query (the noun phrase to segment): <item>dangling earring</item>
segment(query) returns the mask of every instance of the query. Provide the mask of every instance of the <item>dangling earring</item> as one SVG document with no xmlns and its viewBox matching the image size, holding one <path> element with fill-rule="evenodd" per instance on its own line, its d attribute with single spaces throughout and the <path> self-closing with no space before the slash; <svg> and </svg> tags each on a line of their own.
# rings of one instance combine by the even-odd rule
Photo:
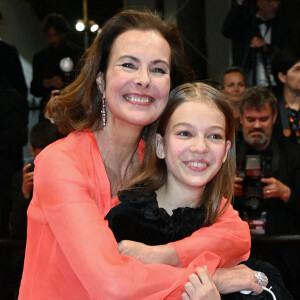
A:
<svg viewBox="0 0 300 300">
<path fill-rule="evenodd" d="M 102 102 L 101 115 L 103 127 L 104 131 L 106 128 L 106 101 L 104 96 L 102 96 Z"/>
</svg>

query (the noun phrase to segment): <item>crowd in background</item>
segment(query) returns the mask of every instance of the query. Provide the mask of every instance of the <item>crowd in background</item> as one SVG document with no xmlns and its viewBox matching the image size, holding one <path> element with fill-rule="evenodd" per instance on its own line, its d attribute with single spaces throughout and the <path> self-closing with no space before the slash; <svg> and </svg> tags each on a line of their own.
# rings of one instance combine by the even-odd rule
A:
<svg viewBox="0 0 300 300">
<path fill-rule="evenodd" d="M 277 18 L 280 0 L 257 0 L 255 5 L 246 0 L 235 0 L 227 16 L 221 30 L 224 36 L 232 40 L 233 62 L 219 80 L 218 89 L 224 93 L 232 104 L 236 121 L 236 134 L 237 172 L 235 181 L 233 202 L 242 219 L 248 221 L 250 228 L 253 220 L 262 221 L 263 233 L 269 235 L 300 235 L 300 181 L 300 49 L 291 49 L 290 44 L 290 32 L 288 23 Z M 0 173 L 0 238 L 7 239 L 26 240 L 26 211 L 32 197 L 33 183 L 33 174 L 32 163 L 23 166 L 22 148 L 28 141 L 28 117 L 27 88 L 16 48 L 0 40 L 0 160 L 2 169 Z M 33 56 L 33 75 L 30 90 L 33 95 L 41 98 L 39 122 L 30 131 L 30 149 L 33 159 L 49 144 L 64 136 L 43 114 L 49 99 L 73 81 L 80 67 L 79 60 L 83 52 L 81 48 L 67 41 L 69 26 L 61 15 L 51 14 L 43 21 L 42 28 L 49 46 Z M 280 270 L 286 285 L 295 298 L 300 297 L 297 287 L 299 264 L 297 258 L 299 246 L 288 248 L 281 245 L 276 248 L 268 260 Z M 0 279 L 6 284 L 8 279 L 14 286 L 13 291 L 16 295 L 23 265 L 24 250 L 18 249 L 10 254 L 7 249 L 0 254 L 3 266 L 0 270 Z M 247 164 L 250 158 L 258 158 L 260 173 L 253 176 L 248 174 Z M 261 194 L 253 196 L 253 191 L 249 192 L 252 181 L 261 185 Z M 5 278 L 8 271 L 12 273 L 10 278 Z M 3 18 L 0 12 L 0 25 Z"/>
</svg>

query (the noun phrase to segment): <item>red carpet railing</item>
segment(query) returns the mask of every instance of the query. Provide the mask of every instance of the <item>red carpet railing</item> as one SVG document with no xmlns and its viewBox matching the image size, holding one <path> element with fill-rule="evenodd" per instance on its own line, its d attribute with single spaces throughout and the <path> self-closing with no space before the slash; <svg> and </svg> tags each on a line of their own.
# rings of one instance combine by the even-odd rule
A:
<svg viewBox="0 0 300 300">
<path fill-rule="evenodd" d="M 300 234 L 298 235 L 252 235 L 251 240 L 252 238 L 252 245 L 274 244 L 289 243 L 300 243 Z"/>
</svg>

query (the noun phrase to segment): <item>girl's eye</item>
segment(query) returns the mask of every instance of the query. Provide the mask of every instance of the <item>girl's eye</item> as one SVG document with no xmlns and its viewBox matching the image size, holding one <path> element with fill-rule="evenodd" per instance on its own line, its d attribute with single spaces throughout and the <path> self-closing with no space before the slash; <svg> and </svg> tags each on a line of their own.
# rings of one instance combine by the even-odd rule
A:
<svg viewBox="0 0 300 300">
<path fill-rule="evenodd" d="M 218 134 L 211 134 L 209 137 L 209 138 L 214 139 L 222 139 L 223 138 L 222 135 Z"/>
<path fill-rule="evenodd" d="M 191 136 L 191 133 L 187 131 L 181 131 L 177 133 L 177 135 L 185 137 L 187 137 Z"/>
</svg>

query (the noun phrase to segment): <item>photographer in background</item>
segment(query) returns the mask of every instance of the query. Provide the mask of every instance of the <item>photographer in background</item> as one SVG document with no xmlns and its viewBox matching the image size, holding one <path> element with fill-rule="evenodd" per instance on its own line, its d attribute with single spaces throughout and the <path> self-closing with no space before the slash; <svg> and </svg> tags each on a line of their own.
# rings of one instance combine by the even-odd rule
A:
<svg viewBox="0 0 300 300">
<path fill-rule="evenodd" d="M 271 91 L 264 87 L 253 87 L 245 91 L 241 99 L 240 109 L 242 129 L 244 141 L 237 142 L 237 176 L 235 180 L 235 193 L 234 206 L 239 212 L 241 217 L 245 219 L 245 212 L 251 210 L 251 207 L 245 207 L 249 196 L 260 202 L 259 205 L 253 205 L 252 211 L 259 210 L 255 212 L 258 220 L 262 211 L 266 211 L 266 220 L 265 233 L 269 235 L 277 235 L 300 234 L 300 149 L 297 144 L 288 142 L 279 144 L 276 139 L 272 136 L 273 128 L 278 112 L 277 100 Z M 285 247 L 283 243 L 282 245 L 272 248 L 272 257 L 266 258 L 280 270 L 288 288 L 293 293 L 299 293 L 296 289 L 295 283 L 298 277 L 299 263 L 299 250 L 296 245 L 292 247 Z M 247 186 L 248 178 L 240 178 L 240 173 L 245 171 L 246 159 L 250 155 L 257 155 L 260 159 L 260 166 L 253 168 L 252 173 L 256 174 L 256 183 L 252 187 L 252 195 L 247 195 L 246 191 L 250 190 Z"/>
<path fill-rule="evenodd" d="M 26 240 L 27 222 L 27 217 L 26 212 L 32 197 L 33 187 L 33 177 L 34 161 L 25 165 L 23 169 L 14 174 L 12 184 L 12 209 L 10 215 L 9 225 L 10 229 L 10 238 L 17 240 Z M 56 125 L 46 121 L 37 123 L 33 126 L 30 132 L 30 151 L 34 159 L 46 146 L 47 146 L 63 136 L 58 130 Z M 12 278 L 13 288 L 16 295 L 18 291 L 23 267 L 24 255 L 24 248 L 16 248 L 10 251 L 10 270 Z"/>
<path fill-rule="evenodd" d="M 279 20 L 276 16 L 279 6 L 281 0 L 234 0 L 232 7 L 228 13 L 222 28 L 222 34 L 226 37 L 232 40 L 233 60 L 233 65 L 241 67 L 247 71 L 248 79 L 248 84 L 251 86 L 257 85 L 262 86 L 268 86 L 274 88 L 276 84 L 274 77 L 271 71 L 270 60 L 275 50 L 284 48 L 289 46 L 289 32 L 288 25 L 283 20 Z"/>
<path fill-rule="evenodd" d="M 46 16 L 42 23 L 42 29 L 48 44 L 48 46 L 34 55 L 33 60 L 33 75 L 30 90 L 34 96 L 42 98 L 41 103 L 41 113 L 39 117 L 40 121 L 44 120 L 44 110 L 48 101 L 52 90 L 61 89 L 74 80 L 76 76 L 76 67 L 83 51 L 80 47 L 68 41 L 67 38 L 70 28 L 69 24 L 63 16 L 59 14 L 53 13 Z"/>
<path fill-rule="evenodd" d="M 27 219 L 26 212 L 32 196 L 33 186 L 33 171 L 34 167 L 33 161 L 25 165 L 23 169 L 14 174 L 12 185 L 12 210 L 10 216 L 10 236 L 15 239 L 24 240 L 26 239 L 26 235 Z M 58 130 L 56 125 L 46 121 L 37 123 L 33 126 L 30 132 L 30 146 L 29 148 L 31 153 L 34 158 L 47 146 L 63 136 Z"/>
<path fill-rule="evenodd" d="M 0 164 L 1 168 L 0 175 L 0 237 L 5 239 L 8 235 L 8 220 L 11 207 L 10 195 L 11 189 L 10 185 L 13 173 L 22 168 L 23 162 L 23 156 L 22 147 L 26 145 L 28 136 L 27 126 L 28 122 L 27 88 L 20 59 L 16 47 L 7 43 L 0 38 Z M 2 13 L 0 11 L 0 36 L 3 19 Z"/>
</svg>

